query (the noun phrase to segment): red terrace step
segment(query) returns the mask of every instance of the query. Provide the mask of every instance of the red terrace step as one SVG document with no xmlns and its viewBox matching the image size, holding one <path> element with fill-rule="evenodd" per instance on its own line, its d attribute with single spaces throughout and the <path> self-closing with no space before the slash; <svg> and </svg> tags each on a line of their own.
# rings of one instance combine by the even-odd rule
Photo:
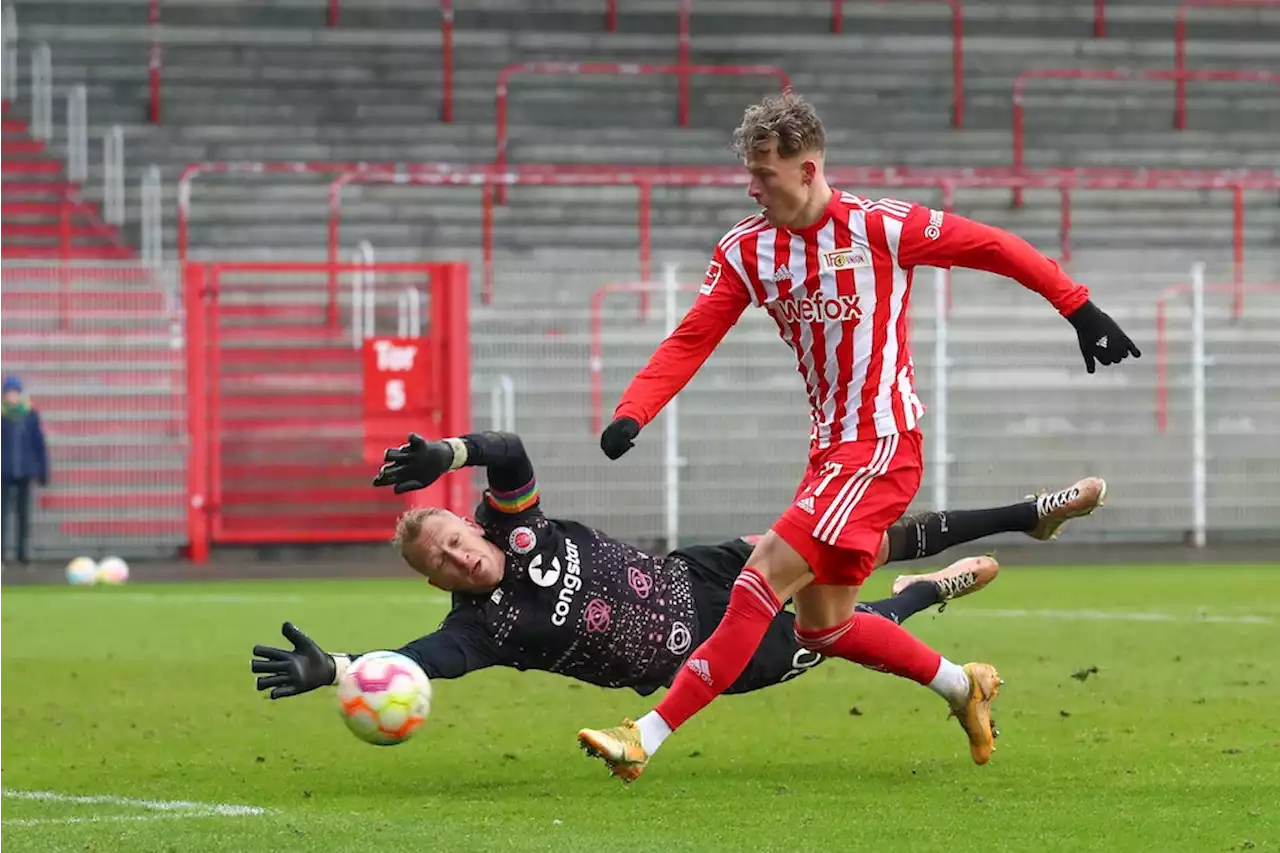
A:
<svg viewBox="0 0 1280 853">
<path fill-rule="evenodd" d="M 113 245 L 93 246 L 74 245 L 65 249 L 56 245 L 20 245 L 2 244 L 0 248 L 0 257 L 11 259 L 53 259 L 67 257 L 74 259 L 99 260 L 111 259 L 124 260 L 134 257 L 130 247 Z M 3 230 L 7 233 L 7 225 Z"/>
<path fill-rule="evenodd" d="M 134 439 L 145 436 L 160 442 L 185 435 L 187 426 L 185 414 L 180 418 L 173 418 L 101 420 L 45 421 L 44 425 L 47 436 L 53 438 L 91 437 L 100 440 L 103 446 L 122 439 Z M 43 398 L 36 400 L 37 407 L 44 409 Z M 155 451 L 153 447 L 150 454 L 142 454 L 143 459 L 154 456 Z M 94 455 L 90 454 L 86 458 L 93 459 Z"/>
<path fill-rule="evenodd" d="M 87 411 L 96 413 L 118 406 L 132 413 L 150 413 L 169 414 L 182 405 L 175 398 L 178 392 L 167 389 L 149 390 L 136 394 L 112 395 L 40 393 L 36 402 L 41 413 L 45 415 L 77 415 Z M 82 421 L 87 425 L 100 422 L 94 421 Z"/>
<path fill-rule="evenodd" d="M 264 504 L 278 506 L 305 501 L 309 504 L 318 505 L 340 503 L 354 503 L 366 506 L 380 498 L 379 493 L 370 486 L 346 487 L 303 486 L 299 483 L 291 488 L 258 489 L 254 488 L 237 488 L 223 480 L 222 505 L 224 509 Z M 402 499 L 397 495 L 397 501 L 403 503 Z"/>
<path fill-rule="evenodd" d="M 115 372 L 92 372 L 74 368 L 43 371 L 37 368 L 23 369 L 20 374 L 30 386 L 45 388 L 55 385 L 68 375 L 73 376 L 76 382 L 83 385 L 116 388 L 136 387 L 141 384 L 168 383 L 172 390 L 150 392 L 182 394 L 185 383 L 185 372 L 183 368 L 165 365 L 145 368 L 122 368 Z"/>
<path fill-rule="evenodd" d="M 60 480 L 62 475 L 57 472 L 71 465 L 112 463 L 127 467 L 130 471 L 134 470 L 131 465 L 154 462 L 157 456 L 157 444 L 153 442 L 136 444 L 124 444 L 108 440 L 95 444 L 60 445 L 52 450 L 56 477 Z"/>
<path fill-rule="evenodd" d="M 332 369 L 332 362 L 345 362 L 353 369 L 359 368 L 362 363 L 361 351 L 348 344 L 344 346 L 318 347 L 263 348 L 257 347 L 237 347 L 224 350 L 219 357 L 222 365 L 247 365 L 255 368 L 264 363 L 282 369 L 294 368 L 324 362 L 327 369 Z"/>
<path fill-rule="evenodd" d="M 280 480 L 305 479 L 310 476 L 321 477 L 330 480 L 338 480 L 351 477 L 364 477 L 369 475 L 370 467 L 362 462 L 351 461 L 343 462 L 334 462 L 327 460 L 316 462 L 278 463 L 267 462 L 260 465 L 246 464 L 224 464 L 222 470 L 223 481 L 261 479 L 266 480 Z"/>
<path fill-rule="evenodd" d="M 165 294 L 156 292 L 69 290 L 65 292 L 53 291 L 6 291 L 0 292 L 0 306 L 4 311 L 25 309 L 32 310 L 56 308 L 65 303 L 70 306 L 72 315 L 85 311 L 118 310 L 162 310 L 165 306 Z"/>
<path fill-rule="evenodd" d="M 316 532 L 316 539 L 323 540 L 329 531 L 354 528 L 373 529 L 393 525 L 398 514 L 404 507 L 404 500 L 389 505 L 381 511 L 330 513 L 313 513 L 305 504 L 316 503 L 309 496 L 301 493 L 297 496 L 300 505 L 282 508 L 277 512 L 248 514 L 242 517 L 228 517 L 224 514 L 222 520 L 224 529 L 257 530 L 269 531 L 287 522 L 294 526 L 303 526 Z M 384 530 L 384 535 L 388 534 L 390 530 Z"/>
<path fill-rule="evenodd" d="M 289 439 L 284 430 L 300 430 L 304 434 L 319 427 L 323 427 L 330 432 L 341 429 L 347 430 L 357 437 L 364 434 L 365 425 L 363 420 L 327 420 L 322 424 L 317 424 L 314 416 L 304 415 L 299 418 L 228 418 L 223 414 L 223 432 L 235 431 L 229 438 L 269 440 L 275 435 L 251 435 L 245 434 L 259 430 L 263 432 L 279 432 L 280 440 Z M 358 414 L 357 410 L 353 409 L 347 415 Z M 297 441 L 295 436 L 291 441 Z"/>
<path fill-rule="evenodd" d="M 238 392 L 228 393 L 224 387 L 220 402 L 224 413 L 233 408 L 250 408 L 260 410 L 275 405 L 290 412 L 294 412 L 303 407 L 325 408 L 330 407 L 352 407 L 358 410 L 362 407 L 363 395 L 357 392 L 318 392 L 312 389 L 291 389 L 265 390 L 258 392 Z"/>
<path fill-rule="evenodd" d="M 57 485 L 87 486 L 94 487 L 114 486 L 121 487 L 156 486 L 179 487 L 185 486 L 187 475 L 186 471 L 177 468 L 169 469 L 146 469 L 134 467 L 116 468 L 67 468 L 63 465 L 57 472 Z M 63 461 L 56 456 L 55 462 Z"/>
<path fill-rule="evenodd" d="M 44 143 L 38 140 L 30 139 L 0 139 L 0 156 L 8 157 L 13 155 L 34 154 L 42 154 L 45 149 Z"/>
<path fill-rule="evenodd" d="M 153 492 L 111 492 L 103 494 L 83 494 L 77 495 L 45 494 L 40 497 L 40 507 L 50 510 L 70 510 L 75 511 L 150 508 L 186 508 L 186 492 L 157 493 Z"/>
<path fill-rule="evenodd" d="M 63 197 L 81 190 L 79 184 L 65 181 L 4 181 L 0 186 L 0 191 L 6 199 L 12 200 L 13 195 L 51 195 Z"/>
<path fill-rule="evenodd" d="M 294 383 L 305 383 L 309 388 L 346 387 L 359 375 L 353 372 L 339 373 L 318 373 L 287 368 L 273 362 L 260 370 L 252 370 L 245 372 L 235 372 L 221 371 L 221 385 L 224 395 L 264 395 L 282 392 L 295 393 L 299 390 Z M 268 369 L 282 368 L 278 372 L 262 372 Z M 351 391 L 356 400 L 360 399 L 359 392 Z"/>
<path fill-rule="evenodd" d="M 72 217 L 96 214 L 94 206 L 86 202 L 77 201 L 73 202 L 65 201 L 50 202 L 34 201 L 0 201 L 0 217 L 15 217 L 19 216 L 55 218 L 60 217 L 63 209 L 68 209 Z"/>
<path fill-rule="evenodd" d="M 222 341 L 246 341 L 258 343 L 268 339 L 277 340 L 284 338 L 300 341 L 315 341 L 332 345 L 344 339 L 350 340 L 350 330 L 316 327 L 282 328 L 266 325 L 262 326 L 234 326 L 221 328 L 218 334 Z"/>
<path fill-rule="evenodd" d="M 184 534 L 186 530 L 185 519 L 134 520 L 73 521 L 62 522 L 58 529 L 65 535 L 83 537 L 127 537 L 163 536 L 168 537 Z"/>
<path fill-rule="evenodd" d="M 63 230 L 60 222 L 44 223 L 11 222 L 2 226 L 5 238 L 21 237 L 62 238 Z M 83 238 L 114 239 L 117 235 L 118 229 L 112 225 L 96 225 L 90 226 L 78 225 L 72 222 L 67 229 L 67 236 L 72 240 Z"/>
<path fill-rule="evenodd" d="M 63 172 L 63 164 L 55 160 L 37 159 L 4 159 L 0 166 L 0 174 L 51 174 Z"/>
<path fill-rule="evenodd" d="M 153 269 L 141 266 L 114 266 L 92 267 L 78 266 L 69 271 L 56 263 L 45 266 L 19 267 L 5 271 L 4 277 L 10 288 L 15 281 L 60 281 L 65 278 L 77 284 L 87 281 L 114 283 L 145 283 L 155 285 L 157 280 Z"/>
<path fill-rule="evenodd" d="M 0 121 L 0 132 L 4 133 L 21 134 L 27 133 L 28 127 L 27 123 L 23 120 L 5 118 Z"/>
<path fill-rule="evenodd" d="M 280 321 L 293 320 L 309 320 L 317 323 L 327 318 L 327 306 L 323 305 L 237 305 L 223 303 L 218 308 L 218 313 L 224 317 L 231 317 L 276 320 Z"/>
</svg>

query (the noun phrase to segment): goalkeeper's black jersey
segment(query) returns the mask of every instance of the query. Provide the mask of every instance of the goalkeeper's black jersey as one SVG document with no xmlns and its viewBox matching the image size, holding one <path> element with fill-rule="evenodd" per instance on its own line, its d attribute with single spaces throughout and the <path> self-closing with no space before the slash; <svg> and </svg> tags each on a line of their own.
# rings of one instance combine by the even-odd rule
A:
<svg viewBox="0 0 1280 853">
<path fill-rule="evenodd" d="M 516 513 L 495 508 L 499 501 L 487 500 L 477 509 L 476 518 L 487 538 L 505 550 L 506 566 L 503 581 L 494 591 L 481 595 L 454 593 L 452 609 L 438 631 L 400 649 L 420 662 L 430 678 L 452 678 L 483 667 L 499 665 L 552 672 L 606 687 L 629 687 L 644 695 L 669 684 L 699 635 L 689 567 L 677 556 L 657 558 L 577 522 L 547 518 L 537 503 Z"/>
</svg>

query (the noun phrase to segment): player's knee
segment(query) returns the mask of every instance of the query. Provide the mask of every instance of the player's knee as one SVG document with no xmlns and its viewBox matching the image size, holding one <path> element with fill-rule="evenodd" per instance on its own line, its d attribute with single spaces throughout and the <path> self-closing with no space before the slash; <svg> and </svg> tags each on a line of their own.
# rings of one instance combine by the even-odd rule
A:
<svg viewBox="0 0 1280 853">
<path fill-rule="evenodd" d="M 785 601 L 812 579 L 812 573 L 808 564 L 802 556 L 775 532 L 771 530 L 760 539 L 747 562 L 747 566 L 760 574 L 769 585 L 780 601 Z"/>
</svg>

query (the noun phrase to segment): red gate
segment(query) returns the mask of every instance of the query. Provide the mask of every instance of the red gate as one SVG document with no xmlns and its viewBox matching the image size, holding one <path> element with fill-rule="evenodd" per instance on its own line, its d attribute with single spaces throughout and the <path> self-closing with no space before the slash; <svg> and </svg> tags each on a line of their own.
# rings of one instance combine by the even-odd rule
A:
<svg viewBox="0 0 1280 853">
<path fill-rule="evenodd" d="M 210 544 L 371 542 L 389 539 L 406 498 L 370 486 L 379 461 L 369 448 L 399 442 L 411 429 L 430 436 L 463 434 L 469 427 L 469 357 L 466 265 L 458 264 L 332 265 L 325 263 L 188 264 L 186 278 L 192 452 L 188 515 L 193 560 L 203 560 Z M 389 315 L 406 304 L 425 307 L 410 325 L 422 324 L 422 334 L 410 340 L 417 357 L 407 369 L 418 371 L 412 405 L 396 405 L 391 394 L 386 411 L 368 408 L 365 365 L 369 339 L 383 337 L 402 342 Z M 470 511 L 467 479 L 454 476 L 412 496 L 413 503 L 442 506 L 461 513 Z M 339 306 L 335 325 L 328 283 L 334 274 L 351 285 L 352 300 Z M 421 298 L 399 299 L 409 289 Z M 377 278 L 378 289 L 360 284 Z"/>
</svg>

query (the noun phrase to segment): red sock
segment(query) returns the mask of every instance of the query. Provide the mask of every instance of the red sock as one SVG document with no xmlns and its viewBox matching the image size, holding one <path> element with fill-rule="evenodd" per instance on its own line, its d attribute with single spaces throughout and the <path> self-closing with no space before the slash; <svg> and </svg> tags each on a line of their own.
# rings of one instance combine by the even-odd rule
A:
<svg viewBox="0 0 1280 853">
<path fill-rule="evenodd" d="M 781 604 L 761 574 L 751 567 L 746 567 L 735 581 L 725 615 L 712 635 L 693 652 L 677 674 L 670 689 L 655 709 L 673 731 L 731 686 L 741 674 L 761 643 L 768 628 L 781 608 Z"/>
<path fill-rule="evenodd" d="M 941 663 L 941 656 L 893 621 L 873 613 L 857 612 L 843 623 L 832 628 L 811 631 L 797 627 L 796 636 L 802 645 L 821 654 L 843 658 L 868 667 L 910 679 L 927 686 L 937 674 Z"/>
</svg>

